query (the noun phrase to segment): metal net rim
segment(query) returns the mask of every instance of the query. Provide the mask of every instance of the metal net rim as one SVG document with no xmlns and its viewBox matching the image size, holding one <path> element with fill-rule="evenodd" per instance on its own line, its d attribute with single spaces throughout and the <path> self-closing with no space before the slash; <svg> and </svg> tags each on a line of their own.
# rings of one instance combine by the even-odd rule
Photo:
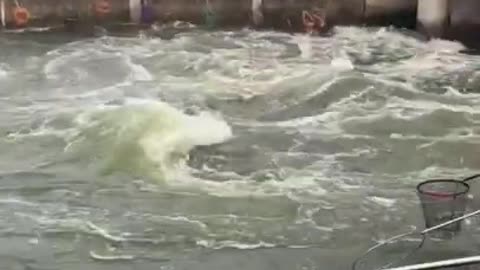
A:
<svg viewBox="0 0 480 270">
<path fill-rule="evenodd" d="M 397 259 L 395 261 L 391 261 L 377 268 L 372 270 L 379 270 L 387 268 L 397 264 L 407 259 L 413 255 L 417 251 L 423 247 L 426 239 L 426 234 L 415 230 L 397 235 L 378 243 L 370 248 L 355 260 L 351 268 L 353 270 L 359 270 L 359 266 L 361 266 L 361 260 L 365 258 L 374 251 L 378 249 L 382 248 L 389 244 L 391 244 L 406 238 L 409 236 L 416 235 L 420 236 L 421 241 L 405 255 L 401 256 Z"/>
<path fill-rule="evenodd" d="M 422 182 L 417 185 L 417 192 L 423 195 L 426 195 L 436 197 L 442 197 L 444 198 L 449 197 L 456 197 L 461 195 L 465 195 L 469 192 L 470 188 L 470 186 L 466 183 L 462 181 L 451 179 L 430 179 L 432 180 L 427 180 Z M 424 190 L 425 186 L 429 184 L 433 184 L 434 183 L 453 183 L 459 186 L 462 186 L 462 190 L 453 192 L 440 192 Z"/>
</svg>

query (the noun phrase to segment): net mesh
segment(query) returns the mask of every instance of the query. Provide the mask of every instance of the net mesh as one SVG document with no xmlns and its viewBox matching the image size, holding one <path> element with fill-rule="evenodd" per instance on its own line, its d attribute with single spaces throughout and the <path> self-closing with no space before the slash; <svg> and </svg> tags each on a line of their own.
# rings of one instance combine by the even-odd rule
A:
<svg viewBox="0 0 480 270">
<path fill-rule="evenodd" d="M 417 186 L 417 191 L 422 207 L 426 227 L 430 228 L 456 218 L 463 216 L 465 212 L 467 201 L 467 195 L 470 187 L 465 183 L 461 181 L 451 180 L 430 180 L 422 183 Z M 446 233 L 458 233 L 461 229 L 461 222 L 457 222 L 444 227 L 437 233 L 445 234 Z"/>
<path fill-rule="evenodd" d="M 398 267 L 419 250 L 423 245 L 425 240 L 425 236 L 419 232 L 411 232 L 399 235 L 398 235 L 386 240 L 381 241 L 376 245 L 371 248 L 356 260 L 354 262 L 352 266 L 352 270 L 378 270 L 393 267 Z"/>
<path fill-rule="evenodd" d="M 371 248 L 356 260 L 354 262 L 352 266 L 352 270 L 361 270 L 365 269 L 374 270 L 394 267 L 408 259 L 422 247 L 428 234 L 429 238 L 433 237 L 450 238 L 456 235 L 461 229 L 461 224 L 464 219 L 480 214 L 480 210 L 475 211 L 465 215 L 466 208 L 470 186 L 465 182 L 475 179 L 480 178 L 480 174 L 466 178 L 462 181 L 446 179 L 430 180 L 420 183 L 417 187 L 417 193 L 420 200 L 423 211 L 425 221 L 426 229 L 420 232 L 412 232 L 396 236 L 381 242 Z M 466 264 L 460 269 L 480 269 L 477 264 L 472 268 Z M 434 269 L 453 269 L 453 268 L 444 267 Z"/>
</svg>

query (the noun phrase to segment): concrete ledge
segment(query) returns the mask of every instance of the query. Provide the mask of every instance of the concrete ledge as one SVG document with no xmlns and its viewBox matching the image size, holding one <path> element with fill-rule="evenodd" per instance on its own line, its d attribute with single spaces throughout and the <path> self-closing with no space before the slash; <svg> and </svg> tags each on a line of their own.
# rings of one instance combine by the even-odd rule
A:
<svg viewBox="0 0 480 270">
<path fill-rule="evenodd" d="M 396 17 L 415 17 L 416 0 L 260 0 L 261 6 L 260 10 L 263 16 L 263 23 L 254 25 L 252 15 L 252 0 L 148 0 L 148 5 L 154 20 L 161 22 L 184 21 L 202 25 L 211 24 L 222 27 L 235 26 L 255 26 L 259 28 L 272 28 L 287 31 L 303 31 L 302 11 L 310 11 L 316 8 L 323 10 L 326 15 L 328 23 L 332 25 L 359 25 L 363 23 L 375 23 L 388 24 L 396 21 Z M 21 0 L 21 5 L 29 10 L 31 17 L 28 26 L 43 26 L 62 23 L 66 18 L 77 17 L 86 22 L 89 21 L 100 24 L 111 22 L 125 23 L 134 20 L 138 22 L 138 18 L 131 18 L 130 8 L 135 6 L 139 9 L 140 3 L 146 0 Z M 14 0 L 3 0 L 5 4 L 5 9 L 7 28 L 15 28 L 12 12 L 14 5 Z M 109 4 L 111 8 L 108 14 L 99 15 L 95 13 L 95 4 L 103 1 Z M 132 12 L 137 13 L 139 18 L 140 9 Z M 212 12 L 206 15 L 207 8 Z"/>
<path fill-rule="evenodd" d="M 400 1 L 396 0 L 365 0 L 365 17 L 367 18 L 383 16 L 389 16 L 394 15 L 400 13 L 415 13 L 417 6 L 417 0 L 404 0 Z"/>
<path fill-rule="evenodd" d="M 21 6 L 27 9 L 31 15 L 27 26 L 44 26 L 60 24 L 73 17 L 85 22 L 89 21 L 98 24 L 113 22 L 122 23 L 128 22 L 132 19 L 137 20 L 130 13 L 130 8 L 135 6 L 139 9 L 140 3 L 146 0 L 20 0 Z M 160 22 L 185 21 L 202 25 L 210 24 L 221 27 L 236 26 L 253 26 L 252 9 L 252 0 L 148 0 L 148 9 L 152 14 L 154 20 Z M 363 22 L 364 0 L 261 0 L 261 11 L 264 19 L 262 23 L 256 26 L 260 28 L 272 28 L 290 31 L 303 31 L 302 11 L 310 11 L 316 8 L 324 10 L 329 22 L 333 24 L 359 24 Z M 15 5 L 13 0 L 4 0 L 4 8 L 6 27 L 11 28 L 20 27 L 14 23 L 13 11 Z M 109 11 L 104 14 L 98 14 L 95 8 L 98 3 L 109 5 Z M 142 11 L 137 10 L 132 12 L 138 14 Z"/>
<path fill-rule="evenodd" d="M 70 31 L 81 29 L 92 32 L 95 25 L 110 25 L 131 23 L 138 26 L 147 25 L 151 22 L 169 23 L 175 21 L 184 21 L 211 28 L 252 27 L 260 29 L 273 29 L 290 32 L 305 32 L 305 26 L 302 20 L 302 12 L 307 11 L 320 10 L 326 18 L 327 25 L 374 25 L 379 26 L 392 25 L 412 29 L 416 28 L 418 1 L 424 0 L 20 0 L 20 5 L 28 10 L 30 17 L 26 27 L 50 26 L 63 27 Z M 480 26 L 480 0 L 451 0 L 449 7 L 449 16 L 444 37 L 472 43 L 479 40 Z M 0 26 L 7 29 L 25 27 L 16 23 L 12 12 L 16 7 L 14 0 L 0 0 L 0 6 L 5 24 Z M 108 12 L 99 13 L 97 8 L 99 3 L 108 5 Z M 145 13 L 149 13 L 149 20 L 145 22 Z M 417 27 L 421 31 L 423 26 L 421 22 Z"/>
<path fill-rule="evenodd" d="M 85 20 L 89 20 L 93 22 L 110 21 L 118 21 L 125 22 L 129 20 L 129 13 L 128 0 L 115 0 L 115 4 L 111 6 L 111 11 L 107 14 L 103 16 L 98 16 L 94 14 L 92 4 L 90 1 L 58 0 L 44 0 L 40 1 L 36 0 L 23 0 L 21 3 L 21 7 L 25 7 L 30 14 L 30 19 L 27 26 L 48 26 L 62 24 L 64 20 L 72 17 L 76 17 Z M 13 10 L 16 6 L 14 1 L 4 0 L 6 28 L 16 28 L 17 26 L 14 19 Z"/>
<path fill-rule="evenodd" d="M 333 25 L 359 25 L 364 22 L 365 4 L 365 0 L 329 0 L 326 5 L 327 13 L 327 17 Z"/>
<path fill-rule="evenodd" d="M 396 0 L 365 0 L 365 23 L 373 25 L 392 25 L 409 28 L 414 28 L 416 21 L 417 0 L 404 0 L 400 1 Z"/>
<path fill-rule="evenodd" d="M 239 26 L 244 25 L 250 21 L 251 13 L 251 0 L 246 1 L 204 0 L 152 0 L 151 4 L 155 20 L 164 23 L 175 21 L 185 21 L 196 24 L 207 24 L 210 19 L 212 24 L 224 26 Z"/>
</svg>

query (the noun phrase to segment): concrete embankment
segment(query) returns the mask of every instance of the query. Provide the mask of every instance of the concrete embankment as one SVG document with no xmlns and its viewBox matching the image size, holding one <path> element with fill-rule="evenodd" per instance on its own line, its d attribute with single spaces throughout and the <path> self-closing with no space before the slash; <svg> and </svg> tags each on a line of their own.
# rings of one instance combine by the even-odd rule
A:
<svg viewBox="0 0 480 270">
<path fill-rule="evenodd" d="M 309 23 L 316 24 L 315 18 L 321 18 L 328 25 L 393 25 L 418 30 L 432 37 L 445 37 L 468 41 L 479 39 L 475 35 L 480 29 L 480 1 L 476 0 L 329 0 L 41 0 L 0 0 L 1 25 L 6 29 L 39 26 L 68 27 L 68 29 L 85 29 L 93 25 L 112 25 L 117 24 L 148 25 L 154 22 L 163 23 L 177 21 L 184 21 L 213 28 L 236 27 L 249 27 L 261 29 L 274 29 L 295 32 L 307 31 Z M 307 18 L 313 18 L 310 22 Z"/>
</svg>

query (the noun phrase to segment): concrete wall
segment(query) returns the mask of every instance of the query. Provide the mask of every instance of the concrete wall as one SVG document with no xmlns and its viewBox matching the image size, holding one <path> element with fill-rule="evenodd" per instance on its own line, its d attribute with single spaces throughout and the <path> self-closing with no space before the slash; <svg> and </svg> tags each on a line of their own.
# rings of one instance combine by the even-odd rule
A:
<svg viewBox="0 0 480 270">
<path fill-rule="evenodd" d="M 129 17 L 128 0 L 112 0 L 111 11 L 104 16 L 97 16 L 93 11 L 93 1 L 77 0 L 19 0 L 20 5 L 28 10 L 30 17 L 28 26 L 55 26 L 63 23 L 65 19 L 76 15 L 77 16 L 86 20 L 97 21 L 95 20 L 104 21 L 128 21 Z M 16 28 L 13 12 L 13 10 L 16 6 L 14 0 L 3 0 L 4 2 L 6 25 L 7 28 Z"/>
<path fill-rule="evenodd" d="M 420 3 L 426 3 L 426 0 L 19 0 L 20 5 L 28 10 L 31 16 L 27 26 L 64 26 L 65 21 L 70 22 L 69 26 L 78 24 L 85 25 L 129 23 L 133 21 L 138 22 L 141 2 L 147 2 L 152 16 L 152 20 L 160 22 L 185 21 L 201 25 L 207 25 L 211 27 L 240 27 L 249 26 L 259 28 L 272 28 L 285 31 L 294 32 L 305 30 L 302 20 L 302 11 L 311 11 L 316 8 L 322 10 L 326 15 L 328 23 L 334 25 L 393 25 L 410 28 L 415 28 L 417 15 L 420 19 L 423 14 L 417 14 L 417 7 L 421 7 Z M 480 0 L 450 0 L 446 23 L 446 30 L 441 32 L 445 37 L 473 42 L 480 39 L 477 33 L 480 33 Z M 0 17 L 4 13 L 3 21 L 7 24 L 0 27 L 11 28 L 20 27 L 14 23 L 12 11 L 15 7 L 15 0 L 0 0 Z M 99 14 L 95 12 L 95 4 L 104 1 L 110 4 L 111 10 L 106 14 Z M 259 6 L 255 21 L 253 9 L 255 5 Z M 428 0 L 433 4 L 437 0 Z M 130 9 L 136 6 L 137 11 Z"/>
<path fill-rule="evenodd" d="M 256 27 L 267 28 L 275 28 L 294 31 L 301 31 L 303 27 L 301 18 L 303 10 L 308 11 L 318 7 L 326 12 L 329 23 L 334 24 L 361 24 L 367 19 L 377 16 L 387 18 L 400 14 L 412 13 L 415 9 L 410 3 L 417 0 L 400 0 L 409 4 L 399 4 L 398 0 L 385 1 L 375 0 L 261 0 L 261 10 L 264 20 Z M 31 17 L 28 25 L 33 26 L 62 24 L 65 18 L 75 15 L 86 20 L 100 23 L 113 22 L 129 22 L 131 3 L 139 0 L 20 0 L 20 4 L 29 10 Z M 245 26 L 254 25 L 252 15 L 252 0 L 208 0 L 208 5 L 213 15 L 208 18 L 205 12 L 207 5 L 207 0 L 148 0 L 153 8 L 154 20 L 162 22 L 169 22 L 177 20 L 187 21 L 198 24 L 205 24 L 207 20 L 212 20 L 216 26 Z M 108 1 L 112 9 L 106 16 L 98 16 L 94 11 L 93 7 L 96 1 Z M 15 8 L 14 0 L 3 0 L 5 4 L 5 10 L 7 27 L 15 27 L 11 9 Z"/>
<path fill-rule="evenodd" d="M 226 27 L 233 26 L 242 26 L 247 24 L 250 20 L 251 1 L 236 1 L 214 0 L 209 0 L 207 5 L 207 0 L 151 0 L 151 4 L 153 8 L 153 12 L 155 20 L 160 22 L 187 21 L 196 24 L 206 24 L 209 19 L 212 24 Z M 207 10 L 211 12 L 209 15 L 206 14 Z"/>
<path fill-rule="evenodd" d="M 386 25 L 390 24 L 404 27 L 413 28 L 416 22 L 416 18 L 417 0 L 400 0 L 402 1 L 394 0 L 365 0 L 365 20 L 368 24 L 379 25 Z"/>
<path fill-rule="evenodd" d="M 448 38 L 461 40 L 469 45 L 476 46 L 476 47 L 480 46 L 480 0 L 454 0 L 450 2 L 450 26 L 447 32 L 447 36 Z"/>
</svg>

